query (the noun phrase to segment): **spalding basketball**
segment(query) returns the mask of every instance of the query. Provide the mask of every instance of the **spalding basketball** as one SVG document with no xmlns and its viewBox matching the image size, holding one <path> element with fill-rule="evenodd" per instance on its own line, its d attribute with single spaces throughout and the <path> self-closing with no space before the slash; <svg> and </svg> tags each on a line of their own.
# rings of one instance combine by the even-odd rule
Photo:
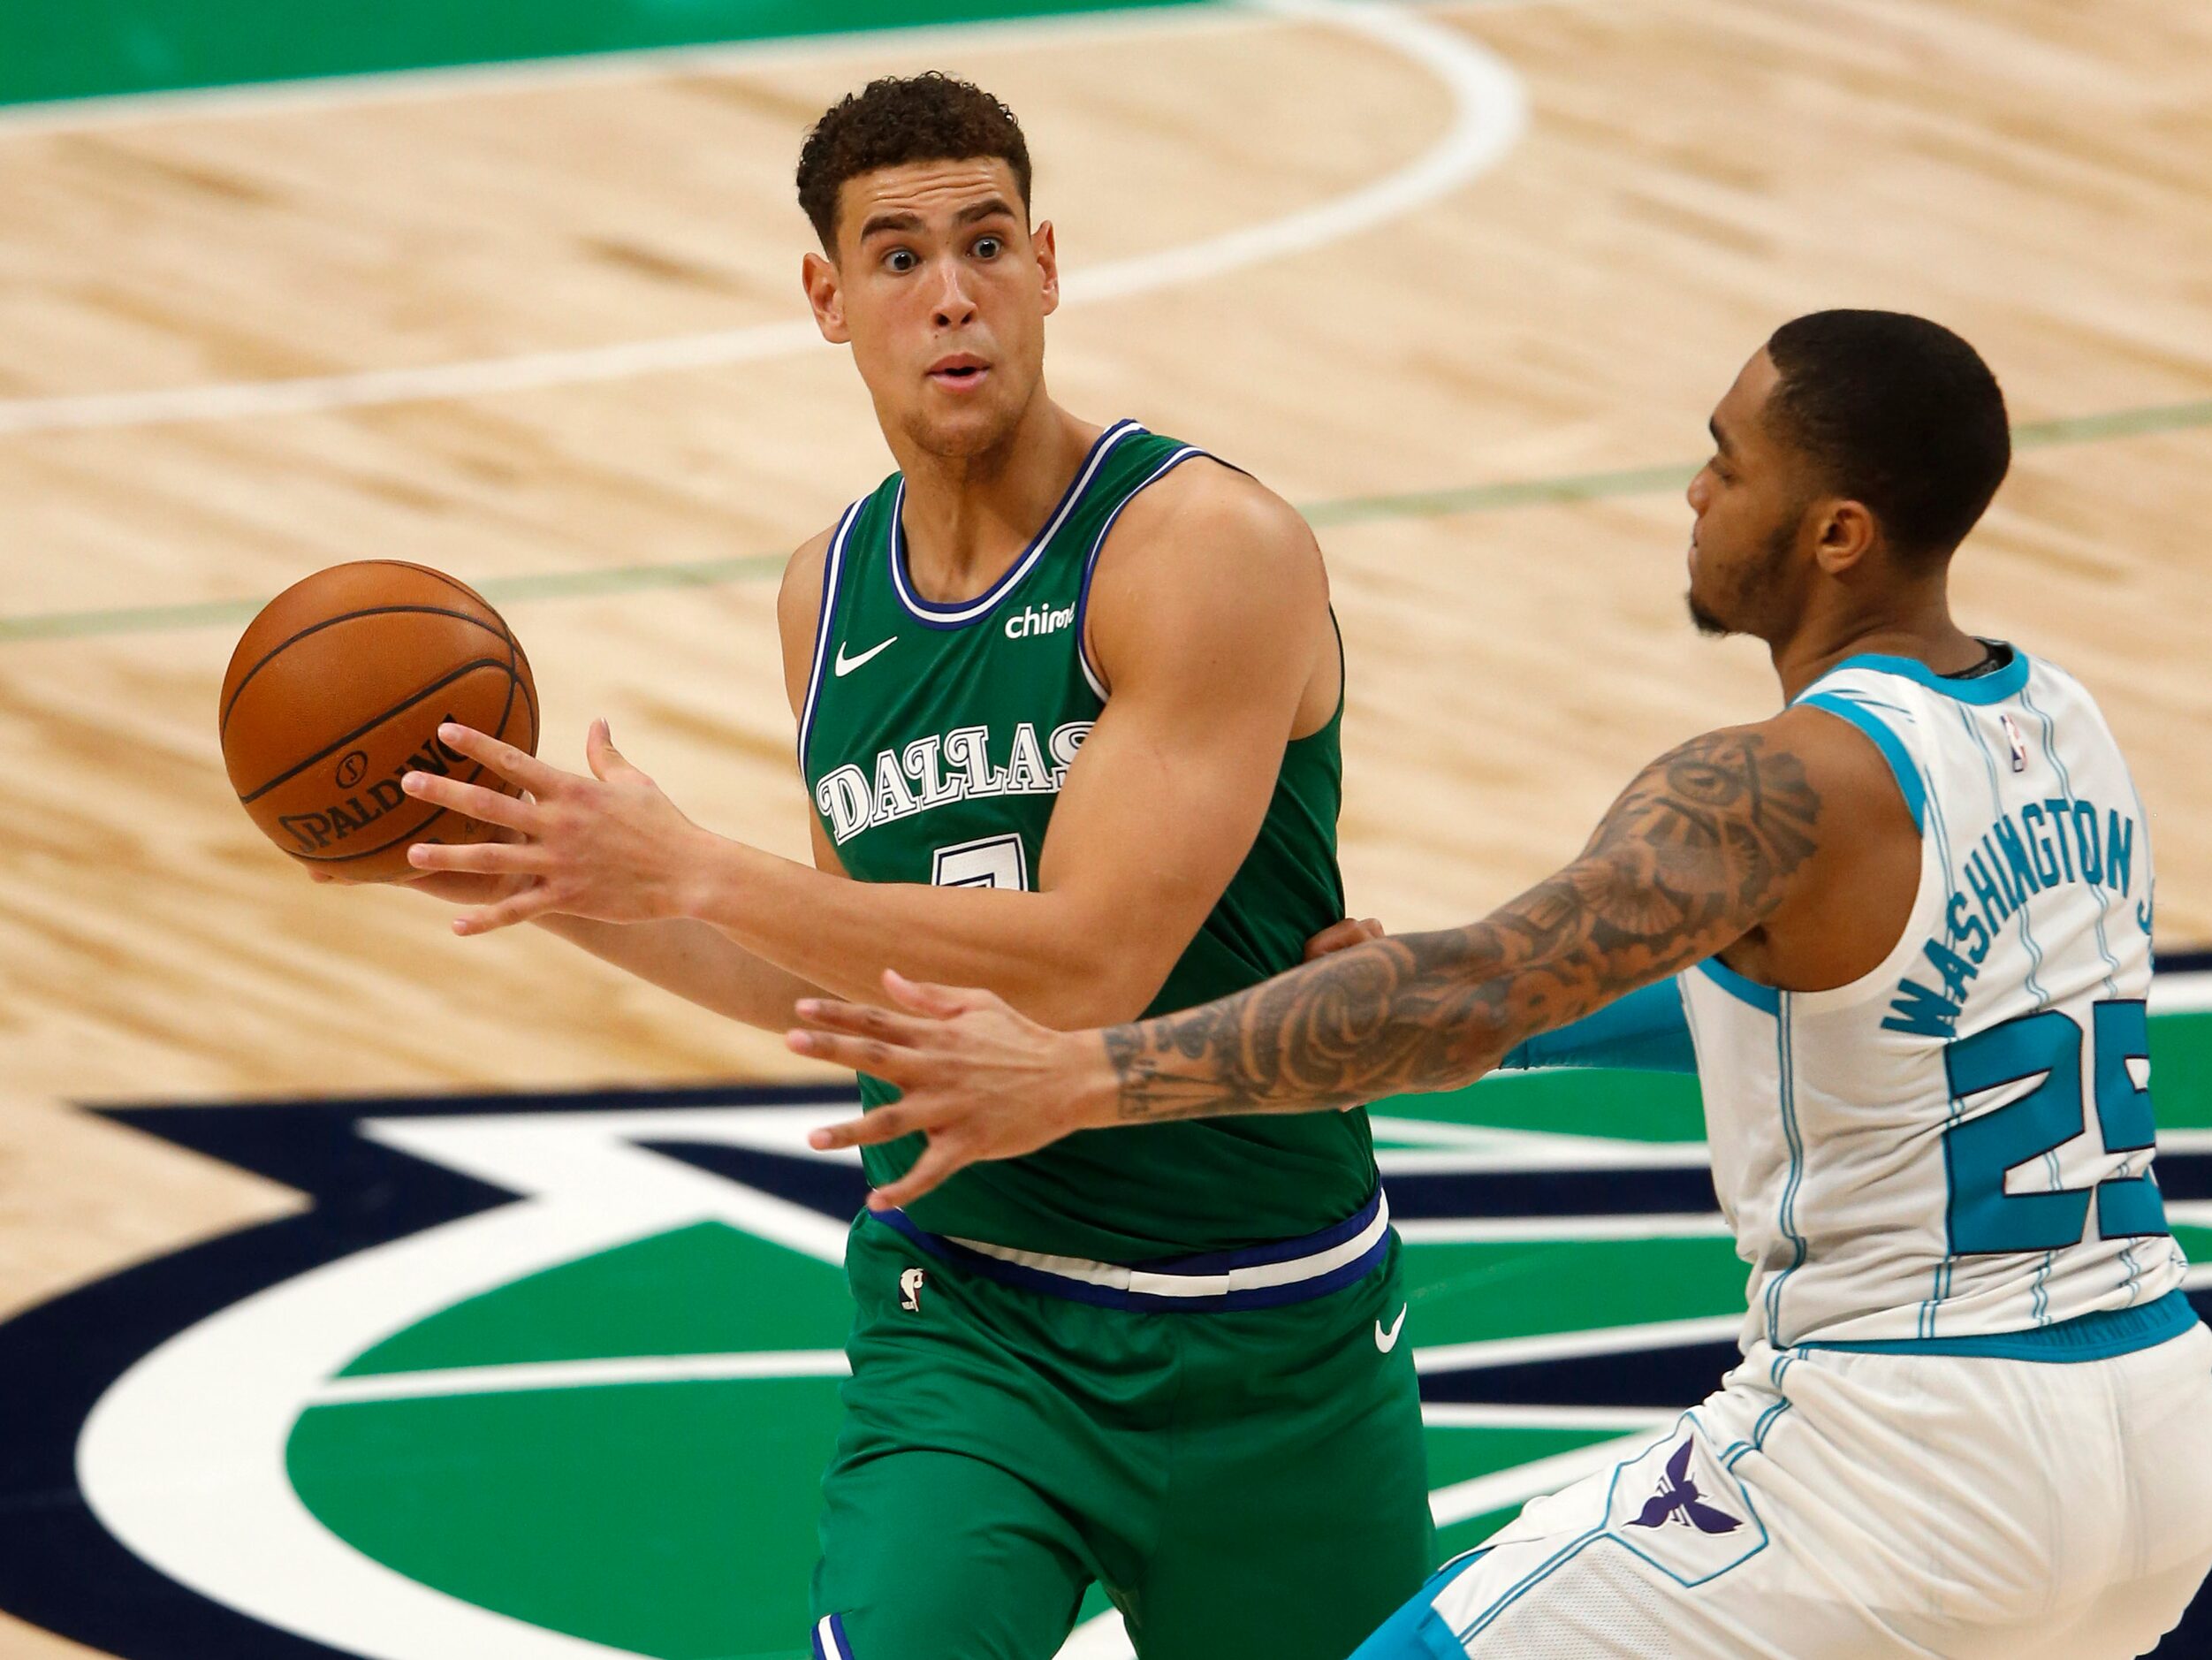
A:
<svg viewBox="0 0 2212 1660">
<path fill-rule="evenodd" d="M 274 598 L 250 624 L 232 655 L 222 688 L 219 730 L 226 770 L 241 803 L 270 839 L 297 861 L 350 882 L 391 881 L 414 874 L 407 851 L 416 841 L 465 843 L 489 838 L 493 827 L 404 795 L 399 781 L 410 770 L 449 775 L 513 793 L 504 780 L 445 746 L 436 736 L 440 723 L 456 720 L 534 753 L 539 727 L 533 677 L 521 647 L 493 606 L 465 584 L 422 565 L 369 560 L 332 567 L 304 579 Z"/>
</svg>

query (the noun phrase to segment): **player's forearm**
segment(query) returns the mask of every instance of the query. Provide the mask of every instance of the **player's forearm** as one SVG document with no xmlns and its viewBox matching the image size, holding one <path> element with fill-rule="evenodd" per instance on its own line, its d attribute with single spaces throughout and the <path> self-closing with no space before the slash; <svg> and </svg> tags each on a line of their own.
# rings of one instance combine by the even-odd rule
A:
<svg viewBox="0 0 2212 1660">
<path fill-rule="evenodd" d="M 749 952 L 704 923 L 688 918 L 632 924 L 612 924 L 564 915 L 540 917 L 538 925 L 597 957 L 650 983 L 720 1015 L 764 1030 L 781 1031 L 792 1024 L 794 1005 L 800 997 L 821 995 L 825 989 Z"/>
<path fill-rule="evenodd" d="M 1795 756 L 1752 733 L 1721 732 L 1693 740 L 1651 765 L 1616 802 L 1579 858 L 1480 921 L 1462 929 L 1387 939 L 1330 956 L 1213 1004 L 1106 1032 L 1103 1044 L 1113 1077 L 1111 1121 L 1331 1108 L 1393 1093 L 1456 1087 L 1475 1080 L 1515 1047 L 1707 958 L 1766 919 L 1812 851 L 1820 803 Z"/>
<path fill-rule="evenodd" d="M 1134 1017 L 1149 1002 L 1167 969 L 1152 965 L 1149 953 L 1120 948 L 1064 895 L 993 889 L 853 881 L 731 841 L 718 841 L 689 903 L 690 913 L 747 951 L 853 1001 L 879 1001 L 883 972 L 888 967 L 931 979 L 986 987 L 1042 1024 L 1064 1028 L 1103 1025 Z"/>
<path fill-rule="evenodd" d="M 1457 1087 L 1483 1076 L 1524 1036 L 1533 1017 L 1516 1015 L 1511 974 L 1500 974 L 1496 944 L 1479 924 L 1473 928 L 1398 936 L 1336 953 L 1217 1002 L 1103 1032 L 1104 1072 L 1093 1070 L 1090 1115 L 1099 1123 L 1126 1123 L 1254 1113 L 1285 1113 L 1340 1108 L 1392 1093 Z"/>
</svg>

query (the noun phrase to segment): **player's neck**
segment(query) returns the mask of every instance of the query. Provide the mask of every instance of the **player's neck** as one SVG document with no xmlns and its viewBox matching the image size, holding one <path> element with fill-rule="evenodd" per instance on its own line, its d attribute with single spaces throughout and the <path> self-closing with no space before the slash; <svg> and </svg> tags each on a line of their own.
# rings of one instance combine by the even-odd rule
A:
<svg viewBox="0 0 2212 1660">
<path fill-rule="evenodd" d="M 1002 443 L 969 456 L 947 457 L 895 445 L 906 486 L 901 518 L 909 580 L 925 600 L 951 604 L 983 594 L 1002 577 L 1045 527 L 1071 484 L 1099 430 L 1060 409 L 1040 390 Z"/>
<path fill-rule="evenodd" d="M 1870 654 L 1901 657 L 1919 661 L 1937 674 L 1953 674 L 1974 667 L 1988 653 L 1979 639 L 1957 626 L 1950 613 L 1945 585 L 1940 575 L 1926 583 L 1885 592 L 1871 602 L 1859 602 L 1845 595 L 1815 606 L 1788 637 L 1770 643 L 1772 657 L 1786 702 L 1792 699 L 1841 662 L 1851 657 Z"/>
</svg>

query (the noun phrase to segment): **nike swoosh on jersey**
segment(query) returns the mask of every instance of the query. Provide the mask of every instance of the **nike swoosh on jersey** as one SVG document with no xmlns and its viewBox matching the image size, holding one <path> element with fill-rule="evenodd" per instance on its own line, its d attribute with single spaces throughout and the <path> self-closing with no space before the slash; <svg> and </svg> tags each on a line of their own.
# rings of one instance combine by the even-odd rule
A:
<svg viewBox="0 0 2212 1660">
<path fill-rule="evenodd" d="M 1379 1351 L 1387 1353 L 1394 1349 L 1401 1331 L 1410 1305 L 1402 1306 L 1399 1314 L 1387 1331 L 1378 1319 L 1375 1323 L 1375 1341 Z"/>
<path fill-rule="evenodd" d="M 893 644 L 899 636 L 893 636 L 859 655 L 848 658 L 846 653 L 845 644 L 840 642 L 834 665 L 835 676 L 842 677 L 866 663 Z"/>
</svg>

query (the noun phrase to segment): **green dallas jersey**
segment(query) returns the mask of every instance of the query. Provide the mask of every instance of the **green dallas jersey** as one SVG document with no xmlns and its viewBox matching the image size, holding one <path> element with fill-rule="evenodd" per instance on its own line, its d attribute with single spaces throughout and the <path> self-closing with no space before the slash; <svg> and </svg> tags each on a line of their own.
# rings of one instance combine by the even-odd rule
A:
<svg viewBox="0 0 2212 1660">
<path fill-rule="evenodd" d="M 900 519 L 904 481 L 896 474 L 844 514 L 828 550 L 816 650 L 799 735 L 800 767 L 843 867 L 855 880 L 1032 888 L 1056 794 L 1106 698 L 1080 645 L 1090 570 L 1123 506 L 1197 450 L 1122 421 L 1100 434 L 1042 532 L 988 593 L 951 605 L 923 600 L 908 582 Z M 1366 1116 L 1356 1112 L 1234 1117 L 1080 1132 L 1022 1159 L 969 1166 L 908 1209 L 922 1229 L 1015 1248 L 1123 1263 L 1299 1237 L 1337 1223 L 1364 1205 L 1377 1181 Z M 1258 840 L 1146 1014 L 1191 1007 L 1247 987 L 1299 963 L 1305 940 L 1344 914 L 1334 832 L 1342 788 L 1339 711 L 1320 731 L 1288 743 Z M 922 1149 L 918 1136 L 865 1150 L 868 1176 L 879 1185 L 908 1169 Z M 897 1097 L 893 1086 L 863 1077 L 862 1099 L 870 1109 Z"/>
</svg>

